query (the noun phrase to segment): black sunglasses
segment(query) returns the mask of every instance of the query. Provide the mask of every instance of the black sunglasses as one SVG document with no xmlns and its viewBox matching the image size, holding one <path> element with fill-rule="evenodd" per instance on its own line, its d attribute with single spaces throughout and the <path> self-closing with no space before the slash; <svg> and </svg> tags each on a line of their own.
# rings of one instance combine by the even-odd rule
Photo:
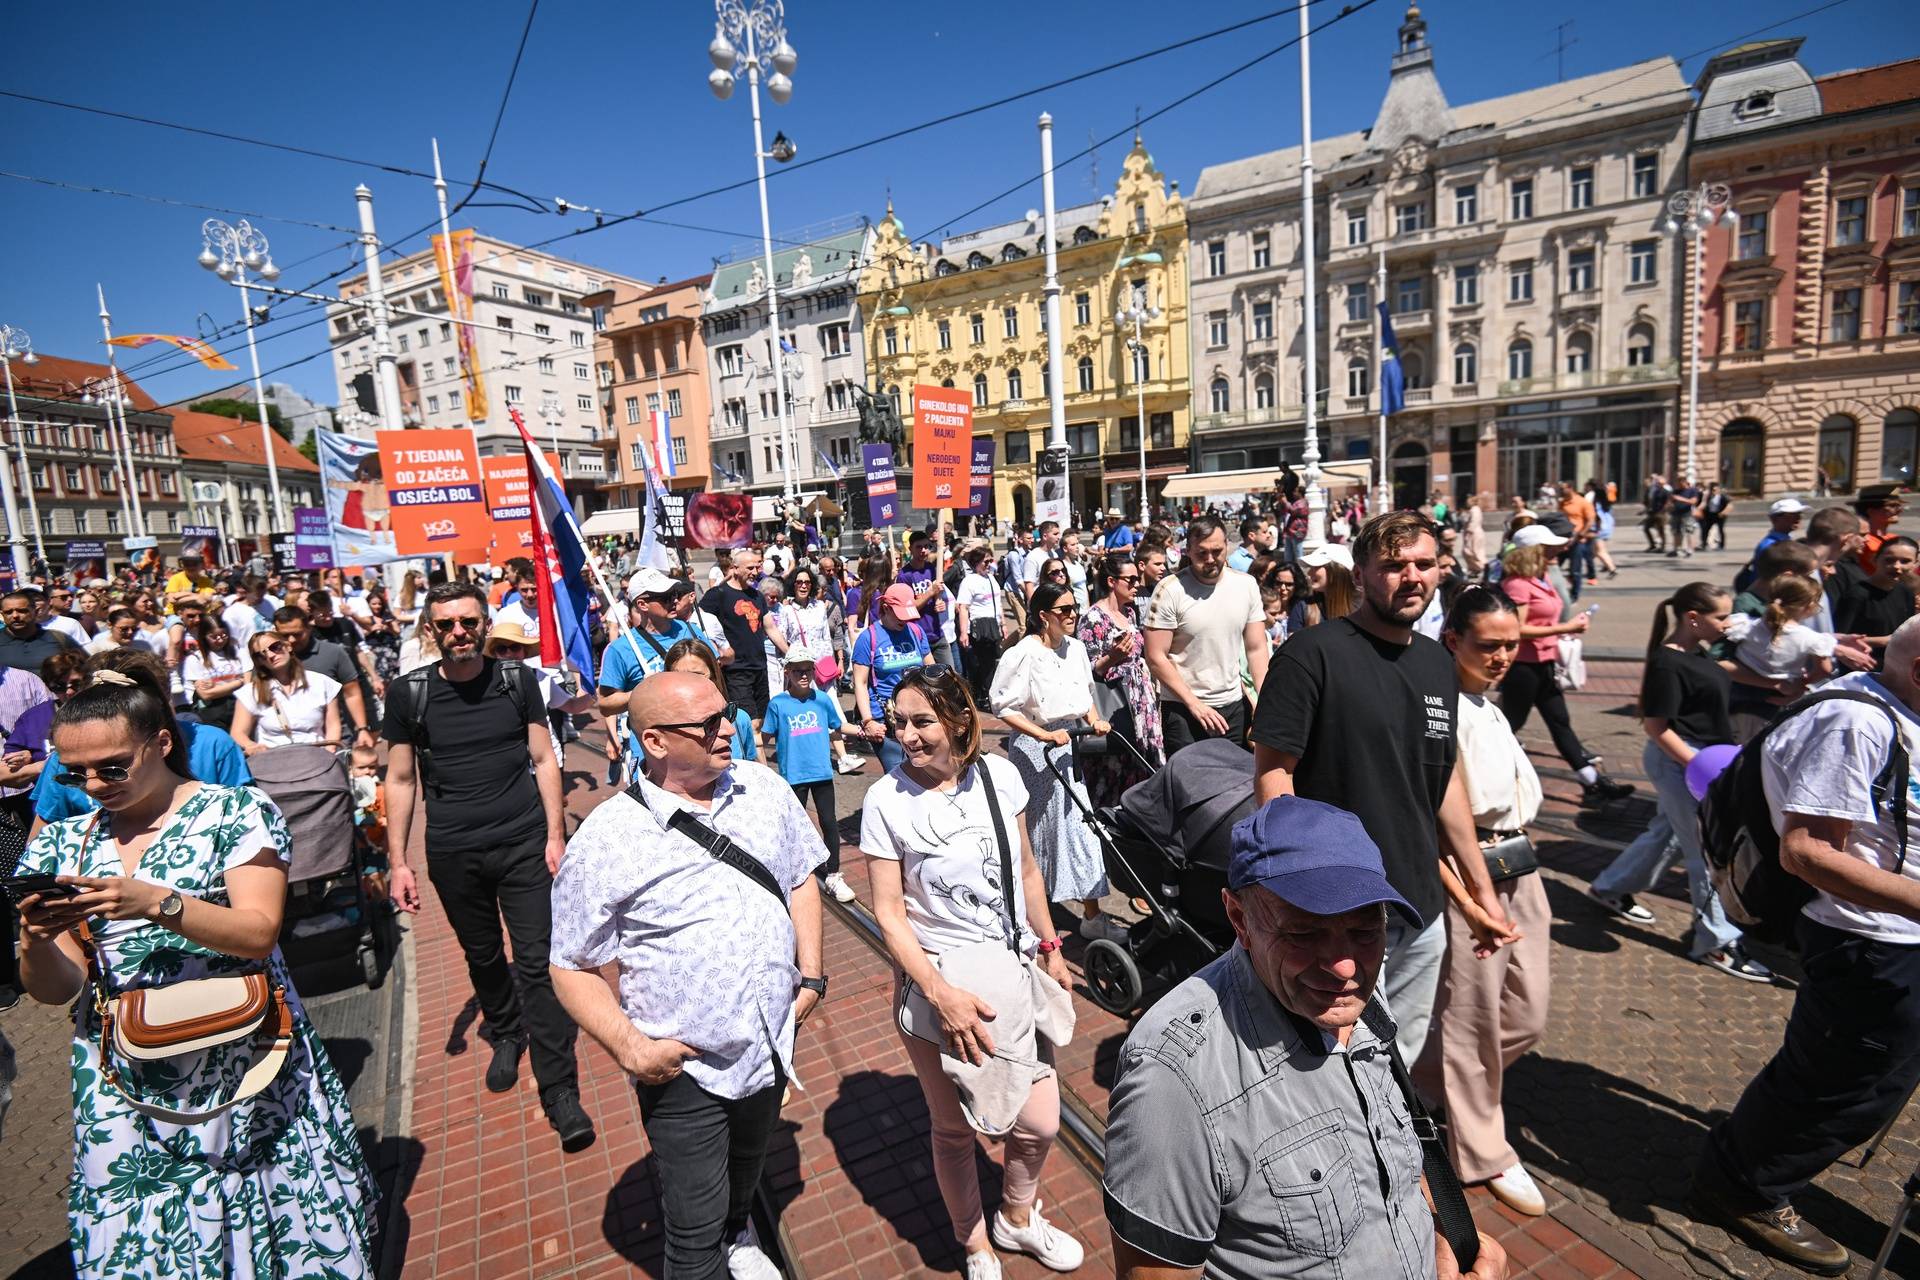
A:
<svg viewBox="0 0 1920 1280">
<path fill-rule="evenodd" d="M 449 634 L 457 628 L 465 632 L 477 633 L 485 627 L 485 620 L 476 618 L 454 617 L 433 619 L 434 629 L 441 634 Z"/>
<path fill-rule="evenodd" d="M 733 703 L 728 703 L 719 711 L 701 721 L 660 724 L 650 727 L 658 729 L 689 733 L 698 732 L 704 744 L 710 745 L 715 741 L 723 724 L 733 722 L 739 707 Z"/>
<path fill-rule="evenodd" d="M 81 787 L 91 778 L 110 783 L 124 782 L 130 775 L 133 757 L 125 764 L 110 764 L 90 768 L 83 766 L 67 766 L 54 775 L 54 781 L 60 785 L 76 788 Z M 144 747 L 154 739 L 150 738 L 135 749 L 135 758 Z"/>
</svg>

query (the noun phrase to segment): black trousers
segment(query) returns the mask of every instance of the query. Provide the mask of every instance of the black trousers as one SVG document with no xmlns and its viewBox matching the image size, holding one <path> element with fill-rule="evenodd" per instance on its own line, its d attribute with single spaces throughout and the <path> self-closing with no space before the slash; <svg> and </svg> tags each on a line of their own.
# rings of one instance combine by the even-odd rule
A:
<svg viewBox="0 0 1920 1280">
<path fill-rule="evenodd" d="M 531 1064 L 542 1094 L 555 1087 L 578 1087 L 574 1047 L 577 1028 L 554 993 L 549 972 L 552 877 L 545 864 L 543 833 L 516 844 L 494 849 L 442 852 L 427 848 L 427 870 L 463 951 L 471 981 L 493 1037 L 527 1037 Z M 503 948 L 502 920 L 514 954 L 509 965 Z"/>
<path fill-rule="evenodd" d="M 969 636 L 969 643 L 960 651 L 964 655 L 965 671 L 976 705 L 983 710 L 989 706 L 991 685 L 1002 653 L 1002 639 L 989 635 Z"/>
<path fill-rule="evenodd" d="M 833 781 L 829 779 L 808 783 L 789 783 L 803 809 L 810 800 L 819 819 L 828 854 L 827 860 L 817 869 L 816 874 L 822 877 L 840 871 L 839 830 L 835 806 Z"/>
<path fill-rule="evenodd" d="M 1500 707 L 1516 737 L 1536 707 L 1546 723 L 1557 751 L 1570 768 L 1577 770 L 1587 765 L 1590 757 L 1572 726 L 1564 695 L 1556 683 L 1554 664 L 1515 661 L 1500 684 Z"/>
<path fill-rule="evenodd" d="M 742 709 L 747 711 L 750 718 L 757 723 L 763 719 L 770 696 L 768 682 L 768 668 L 764 665 L 745 667 L 737 656 L 735 662 L 724 669 L 724 679 L 729 700 Z"/>
<path fill-rule="evenodd" d="M 1203 727 L 1186 709 L 1184 704 L 1174 701 L 1162 701 L 1164 748 L 1169 758 L 1181 748 L 1203 740 L 1224 736 L 1240 744 L 1245 745 L 1249 721 L 1249 707 L 1246 698 L 1242 698 L 1230 705 L 1212 708 L 1223 716 L 1229 729 L 1225 735 L 1214 734 Z"/>
<path fill-rule="evenodd" d="M 662 1196 L 665 1237 L 665 1280 L 723 1280 L 728 1274 L 726 1247 L 746 1225 L 770 1139 L 779 1114 L 786 1076 L 777 1069 L 775 1083 L 740 1100 L 724 1099 L 708 1092 L 683 1073 L 663 1085 L 636 1085 L 644 1128 L 652 1149 Z"/>
<path fill-rule="evenodd" d="M 1920 946 L 1876 942 L 1802 918 L 1797 922 L 1804 972 L 1780 1049 L 1747 1087 L 1730 1116 L 1713 1129 L 1701 1158 L 1702 1172 L 1715 1182 L 1751 1199 L 1750 1209 L 1772 1209 L 1786 1203 L 1839 1157 L 1872 1136 L 1901 1105 L 1920 1076 Z"/>
</svg>

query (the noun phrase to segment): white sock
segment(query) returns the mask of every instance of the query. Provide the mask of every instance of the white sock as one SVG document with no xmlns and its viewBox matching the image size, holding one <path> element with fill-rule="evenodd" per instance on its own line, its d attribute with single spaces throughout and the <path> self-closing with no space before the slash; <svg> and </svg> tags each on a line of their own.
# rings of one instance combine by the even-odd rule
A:
<svg viewBox="0 0 1920 1280">
<path fill-rule="evenodd" d="M 1575 770 L 1576 776 L 1584 785 L 1591 785 L 1597 782 L 1599 778 L 1598 770 L 1592 765 L 1588 763 Z"/>
</svg>

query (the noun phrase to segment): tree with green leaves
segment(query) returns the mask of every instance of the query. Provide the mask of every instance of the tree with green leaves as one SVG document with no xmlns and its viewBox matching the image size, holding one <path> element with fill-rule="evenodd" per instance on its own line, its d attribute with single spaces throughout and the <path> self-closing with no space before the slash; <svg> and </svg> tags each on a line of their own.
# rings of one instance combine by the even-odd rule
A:
<svg viewBox="0 0 1920 1280">
<path fill-rule="evenodd" d="M 258 423 L 258 409 L 252 401 L 229 398 L 214 398 L 195 402 L 189 405 L 190 411 L 225 417 L 235 418 Z M 286 420 L 277 406 L 269 401 L 265 405 L 268 422 L 271 428 L 290 442 L 293 437 L 292 425 Z"/>
</svg>

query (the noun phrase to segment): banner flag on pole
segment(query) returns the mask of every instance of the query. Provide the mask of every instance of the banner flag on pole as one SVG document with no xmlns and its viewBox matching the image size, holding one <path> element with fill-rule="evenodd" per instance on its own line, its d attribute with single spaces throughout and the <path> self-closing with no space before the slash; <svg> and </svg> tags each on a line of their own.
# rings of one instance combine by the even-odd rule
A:
<svg viewBox="0 0 1920 1280">
<path fill-rule="evenodd" d="M 677 477 L 677 468 L 673 456 L 671 432 L 671 414 L 663 409 L 652 411 L 653 449 L 659 471 L 666 477 Z"/>
<path fill-rule="evenodd" d="M 238 368 L 205 342 L 195 338 L 166 334 L 129 334 L 116 336 L 108 339 L 109 345 L 133 348 L 138 348 L 157 342 L 168 344 L 194 357 L 210 370 L 219 371 L 231 371 Z"/>
<path fill-rule="evenodd" d="M 837 482 L 844 477 L 842 470 L 825 451 L 823 446 L 817 446 L 817 453 L 823 463 Z"/>
<path fill-rule="evenodd" d="M 1380 411 L 1383 416 L 1389 416 L 1402 410 L 1405 403 L 1405 381 L 1404 372 L 1397 355 L 1397 341 L 1386 302 L 1380 302 L 1377 306 L 1380 323 Z"/>
<path fill-rule="evenodd" d="M 517 407 L 509 415 L 521 436 L 526 450 L 533 497 L 531 522 L 540 612 L 541 665 L 557 668 L 563 658 L 589 679 L 594 671 L 587 625 L 589 590 L 583 574 L 589 557 L 581 529 L 548 460 L 531 435 Z"/>
<path fill-rule="evenodd" d="M 637 565 L 655 567 L 665 573 L 678 568 L 677 559 L 660 538 L 661 506 L 656 474 L 651 466 L 646 466 L 644 458 L 645 483 L 643 531 L 637 557 Z"/>
</svg>

